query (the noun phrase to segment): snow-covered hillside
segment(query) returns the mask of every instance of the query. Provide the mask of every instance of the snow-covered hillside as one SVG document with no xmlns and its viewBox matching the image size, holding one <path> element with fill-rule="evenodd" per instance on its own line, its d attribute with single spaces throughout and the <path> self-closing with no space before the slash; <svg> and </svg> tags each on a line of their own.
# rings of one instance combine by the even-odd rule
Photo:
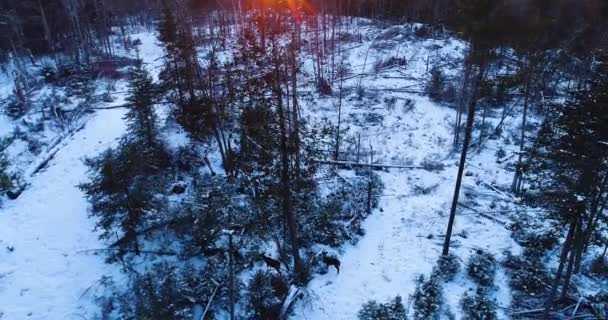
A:
<svg viewBox="0 0 608 320">
<path fill-rule="evenodd" d="M 459 153 L 452 148 L 453 130 L 457 110 L 430 101 L 422 92 L 429 76 L 427 69 L 427 57 L 433 64 L 462 60 L 464 45 L 456 40 L 441 41 L 408 39 L 395 30 L 405 31 L 397 26 L 383 32 L 371 27 L 365 32 L 368 40 L 363 46 L 345 52 L 346 63 L 353 65 L 353 72 L 366 74 L 361 80 L 371 101 L 361 102 L 357 93 L 352 90 L 343 103 L 342 116 L 349 130 L 348 136 L 360 138 L 368 160 L 371 147 L 375 164 L 423 166 L 425 162 L 437 162 L 444 165 L 444 169 L 436 170 L 389 168 L 380 174 L 386 187 L 379 208 L 364 224 L 366 234 L 357 245 L 343 248 L 341 274 L 333 272 L 315 278 L 308 287 L 307 297 L 298 307 L 295 319 L 355 319 L 362 304 L 371 299 L 384 303 L 399 294 L 406 300 L 414 293 L 417 277 L 421 274 L 428 276 L 440 255 L 455 183 Z M 454 252 L 463 262 L 478 249 L 485 249 L 499 257 L 508 249 L 517 255 L 520 250 L 501 221 L 508 221 L 508 216 L 492 209 L 498 207 L 506 210 L 515 200 L 494 190 L 508 187 L 512 180 L 512 174 L 506 170 L 507 164 L 498 165 L 495 152 L 502 143 L 500 139 L 490 141 L 481 152 L 471 154 L 465 179 L 462 203 L 468 206 L 459 208 L 455 230 L 456 238 Z M 445 289 L 445 299 L 456 319 L 461 319 L 459 302 L 465 292 L 475 288 L 474 283 L 461 273 Z M 316 97 L 304 107 L 311 118 L 337 119 L 337 98 Z M 507 276 L 499 269 L 493 295 L 499 305 L 499 315 L 502 320 L 506 318 L 504 311 L 511 303 Z M 407 66 L 387 68 L 376 74 L 373 62 L 389 59 L 397 46 L 402 57 L 408 58 Z M 381 120 L 373 124 L 359 121 L 370 114 L 378 115 Z M 344 82 L 344 88 L 355 88 L 359 80 L 358 76 Z M 374 44 L 379 42 L 378 38 L 392 50 L 376 50 Z M 476 212 L 492 212 L 494 221 Z M 410 109 L 402 108 L 409 99 L 415 106 Z M 386 101 L 396 97 L 396 106 L 390 106 Z M 368 62 L 364 72 L 362 67 L 367 54 Z M 350 171 L 339 171 L 348 177 Z M 493 116 L 488 122 L 498 123 Z M 509 123 L 517 120 L 508 118 Z"/>
<path fill-rule="evenodd" d="M 355 244 L 345 245 L 336 250 L 341 263 L 340 273 L 331 268 L 328 273 L 315 276 L 305 289 L 303 298 L 295 303 L 292 320 L 354 320 L 363 305 L 370 300 L 387 302 L 399 294 L 409 308 L 419 275 L 429 276 L 441 254 L 458 169 L 459 149 L 453 145 L 454 124 L 458 113 L 452 103 L 438 103 L 427 96 L 425 89 L 433 66 L 441 67 L 449 79 L 458 82 L 467 44 L 446 35 L 437 40 L 419 37 L 413 31 L 418 25 L 385 27 L 366 20 L 355 20 L 352 26 L 361 36 L 342 42 L 341 54 L 334 58 L 349 70 L 342 83 L 335 85 L 332 95 L 319 95 L 311 78 L 316 66 L 305 49 L 301 54 L 300 102 L 303 116 L 309 123 L 338 122 L 338 105 L 341 101 L 342 159 L 355 162 L 356 147 L 360 140 L 361 161 L 386 166 L 377 171 L 385 187 L 378 206 L 363 224 L 365 235 Z M 94 156 L 116 144 L 125 131 L 125 80 L 119 80 L 111 93 L 113 102 L 97 101 L 94 109 L 75 130 L 65 132 L 43 131 L 44 141 L 59 141 L 57 145 L 45 144 L 37 157 L 24 146 L 12 146 L 10 157 L 13 168 L 22 172 L 25 189 L 16 200 L 5 200 L 0 207 L 0 320 L 43 319 L 97 319 L 101 315 L 98 298 L 106 295 L 104 283 L 111 279 L 119 288 L 128 281 L 119 264 L 106 264 L 103 250 L 109 244 L 99 240 L 87 199 L 78 186 L 88 179 L 84 158 Z M 503 108 L 490 108 L 474 125 L 486 132 L 482 138 L 476 130 L 467 163 L 451 248 L 463 266 L 455 278 L 444 285 L 441 318 L 465 319 L 460 302 L 465 294 L 475 292 L 477 285 L 463 269 L 469 258 L 481 249 L 492 254 L 499 262 L 509 253 L 517 255 L 523 250 L 513 239 L 508 227 L 515 209 L 522 209 L 520 201 L 509 193 L 518 146 L 514 143 L 520 121 L 520 113 L 502 114 Z M 152 30 L 130 35 L 142 41 L 138 52 L 156 81 L 162 66 L 162 51 Z M 497 305 L 498 319 L 508 319 L 511 305 L 510 279 L 506 270 L 499 263 L 490 295 Z M 322 168 L 347 181 L 361 178 L 350 168 L 325 163 Z M 0 115 L 0 137 L 9 135 L 18 124 Z M 185 134 L 164 133 L 167 139 L 180 146 Z M 0 92 L 11 92 L 10 83 L 0 80 Z M 505 130 L 493 130 L 500 122 Z M 122 53 L 133 58 L 136 52 Z M 532 115 L 532 126 L 538 124 Z"/>
</svg>

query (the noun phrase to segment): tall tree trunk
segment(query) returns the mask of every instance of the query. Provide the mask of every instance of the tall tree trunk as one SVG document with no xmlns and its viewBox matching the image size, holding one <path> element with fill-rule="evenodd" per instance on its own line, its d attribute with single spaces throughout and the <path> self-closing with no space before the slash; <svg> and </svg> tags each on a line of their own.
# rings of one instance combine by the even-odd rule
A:
<svg viewBox="0 0 608 320">
<path fill-rule="evenodd" d="M 298 26 L 296 22 L 293 27 L 297 30 L 292 33 L 291 64 L 291 74 L 292 96 L 292 107 L 293 135 L 293 141 L 295 153 L 296 184 L 296 192 L 299 192 L 299 188 L 301 184 L 301 175 L 300 136 L 299 106 L 297 92 L 297 76 L 298 66 L 296 49 L 297 51 L 297 32 Z"/>
<path fill-rule="evenodd" d="M 484 71 L 484 66 L 480 65 L 476 79 L 473 85 L 473 89 L 467 112 L 467 122 L 465 130 L 465 135 L 460 160 L 454 194 L 445 239 L 442 255 L 446 257 L 449 253 L 451 237 L 458 203 L 462 180 L 469 146 L 471 139 L 477 102 L 478 88 L 483 79 Z"/>
<path fill-rule="evenodd" d="M 281 172 L 282 198 L 282 207 L 283 215 L 287 224 L 288 230 L 294 262 L 294 271 L 297 276 L 301 274 L 302 268 L 299 253 L 299 244 L 297 222 L 292 207 L 291 180 L 289 166 L 290 167 L 287 140 L 286 120 L 285 111 L 283 105 L 283 97 L 280 78 L 281 77 L 280 64 L 276 39 L 272 38 L 273 54 L 274 62 L 275 92 L 277 99 L 277 109 L 279 117 L 280 143 Z"/>
<path fill-rule="evenodd" d="M 527 121 L 527 115 L 529 103 L 529 87 L 530 78 L 529 74 L 526 78 L 526 81 L 524 95 L 524 108 L 522 118 L 522 126 L 520 136 L 520 142 L 518 160 L 516 169 L 511 189 L 515 193 L 520 193 L 522 174 L 523 174 L 522 169 L 523 154 L 525 142 L 525 129 Z"/>
<path fill-rule="evenodd" d="M 465 67 L 463 85 L 461 90 L 461 94 L 459 100 L 457 115 L 454 128 L 454 146 L 458 146 L 460 135 L 460 127 L 462 119 L 463 110 L 467 100 L 469 85 L 471 69 L 471 64 L 465 61 Z"/>
<path fill-rule="evenodd" d="M 339 93 L 338 114 L 338 121 L 337 125 L 336 142 L 335 149 L 334 160 L 338 161 L 339 159 L 340 148 L 341 122 L 341 109 L 342 105 L 343 89 L 343 73 L 341 70 L 341 75 Z"/>
<path fill-rule="evenodd" d="M 579 258 L 576 250 L 571 250 L 570 251 L 570 256 L 568 260 L 568 264 L 566 269 L 566 273 L 564 278 L 564 282 L 561 295 L 561 299 L 566 298 L 569 287 L 571 278 L 575 267 L 576 259 Z M 578 246 L 581 241 L 582 229 L 582 217 L 580 217 L 577 222 L 575 230 L 572 241 L 574 245 L 573 247 L 574 249 Z"/>
<path fill-rule="evenodd" d="M 52 36 L 51 30 L 49 26 L 47 18 L 46 13 L 42 4 L 41 0 L 38 0 L 38 5 L 41 17 L 44 30 L 44 36 L 46 43 L 47 41 L 48 49 L 50 50 L 56 65 L 60 64 L 59 63 L 55 51 L 55 47 Z"/>
<path fill-rule="evenodd" d="M 561 281 L 563 271 L 573 239 L 576 226 L 576 221 L 579 219 L 574 219 L 572 221 L 561 252 L 559 265 L 556 273 L 555 278 L 552 284 L 551 290 L 545 301 L 545 308 L 543 314 L 543 319 L 550 319 L 550 314 L 552 310 L 555 297 L 557 294 L 558 288 Z"/>
<path fill-rule="evenodd" d="M 598 193 L 592 203 L 591 208 L 591 213 L 587 223 L 587 227 L 585 229 L 583 233 L 583 246 L 578 250 L 584 251 L 587 249 L 589 241 L 593 233 L 597 220 L 601 214 L 603 210 L 606 203 L 606 197 L 605 193 L 608 186 L 608 174 L 603 179 L 599 188 Z"/>
</svg>

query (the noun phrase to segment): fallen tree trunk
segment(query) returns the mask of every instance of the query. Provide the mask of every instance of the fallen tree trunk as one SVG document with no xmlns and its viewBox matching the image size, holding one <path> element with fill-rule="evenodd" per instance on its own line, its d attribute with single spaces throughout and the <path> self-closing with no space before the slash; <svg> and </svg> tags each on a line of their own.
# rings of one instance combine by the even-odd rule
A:
<svg viewBox="0 0 608 320">
<path fill-rule="evenodd" d="M 325 160 L 314 159 L 313 162 L 321 164 L 336 165 L 353 166 L 362 167 L 381 168 L 379 169 L 387 168 L 410 169 L 421 169 L 428 170 L 428 167 L 418 166 L 397 165 L 387 164 L 378 164 L 360 163 L 347 161 L 343 161 Z"/>
</svg>

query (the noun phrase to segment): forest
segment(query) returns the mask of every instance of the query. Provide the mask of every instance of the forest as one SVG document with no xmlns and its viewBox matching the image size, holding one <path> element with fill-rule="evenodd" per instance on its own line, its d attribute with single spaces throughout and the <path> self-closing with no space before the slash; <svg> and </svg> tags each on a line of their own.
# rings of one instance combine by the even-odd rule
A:
<svg viewBox="0 0 608 320">
<path fill-rule="evenodd" d="M 597 0 L 0 0 L 0 320 L 41 319 L 211 320 L 216 319 L 296 320 L 517 319 L 608 319 L 608 1 Z"/>
</svg>

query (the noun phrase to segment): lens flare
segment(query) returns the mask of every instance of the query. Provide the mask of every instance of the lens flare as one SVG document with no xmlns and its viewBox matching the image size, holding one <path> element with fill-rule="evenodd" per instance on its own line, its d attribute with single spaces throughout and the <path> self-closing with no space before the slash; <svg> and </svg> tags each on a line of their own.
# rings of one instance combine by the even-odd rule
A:
<svg viewBox="0 0 608 320">
<path fill-rule="evenodd" d="M 249 0 L 250 7 L 260 9 L 273 9 L 282 10 L 286 9 L 290 11 L 293 16 L 299 20 L 304 15 L 313 15 L 316 11 L 312 5 L 309 0 Z"/>
</svg>

